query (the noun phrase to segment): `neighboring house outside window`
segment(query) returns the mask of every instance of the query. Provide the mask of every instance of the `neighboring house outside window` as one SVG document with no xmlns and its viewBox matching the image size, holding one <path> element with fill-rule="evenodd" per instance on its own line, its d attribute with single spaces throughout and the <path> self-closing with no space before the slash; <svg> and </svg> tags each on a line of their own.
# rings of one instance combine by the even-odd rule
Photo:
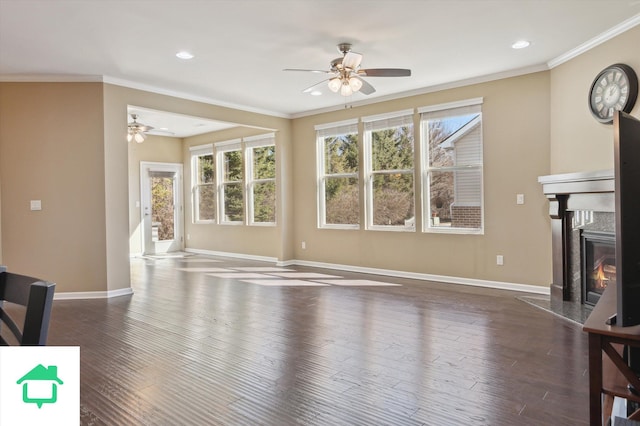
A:
<svg viewBox="0 0 640 426">
<path fill-rule="evenodd" d="M 358 136 L 357 119 L 316 126 L 318 186 L 318 227 L 325 228 L 358 229 L 360 221 L 359 169 Z"/>
<path fill-rule="evenodd" d="M 216 218 L 216 194 L 215 171 L 215 166 L 212 143 L 210 144 L 191 148 L 192 191 L 193 209 L 193 223 L 207 223 L 214 222 Z"/>
<path fill-rule="evenodd" d="M 413 110 L 407 110 L 361 118 L 364 123 L 365 196 L 366 206 L 367 229 L 379 230 L 415 231 L 414 151 Z"/>
<path fill-rule="evenodd" d="M 242 138 L 245 145 L 247 159 L 246 161 L 247 167 L 246 176 L 247 186 L 248 216 L 250 225 L 275 225 L 276 221 L 276 158 L 275 135 L 271 134 Z"/>
<path fill-rule="evenodd" d="M 423 166 L 423 232 L 483 233 L 483 155 L 481 98 L 422 108 L 418 110 L 421 114 Z"/>
<path fill-rule="evenodd" d="M 217 176 L 219 184 L 219 198 L 220 224 L 244 224 L 244 180 L 243 157 L 240 139 L 229 141 L 216 143 L 215 146 L 217 154 Z"/>
</svg>

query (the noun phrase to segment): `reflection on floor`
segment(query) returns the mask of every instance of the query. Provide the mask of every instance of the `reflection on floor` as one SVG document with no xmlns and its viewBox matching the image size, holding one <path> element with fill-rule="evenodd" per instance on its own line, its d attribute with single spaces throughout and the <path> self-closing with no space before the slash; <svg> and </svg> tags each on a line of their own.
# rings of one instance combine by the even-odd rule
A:
<svg viewBox="0 0 640 426">
<path fill-rule="evenodd" d="M 134 294 L 106 299 L 55 300 L 47 344 L 54 346 L 80 346 L 81 356 L 80 425 L 242 425 L 315 426 L 338 425 L 360 426 L 381 425 L 425 426 L 438 425 L 531 425 L 576 426 L 588 424 L 588 338 L 580 326 L 516 299 L 524 293 L 305 266 L 278 268 L 271 262 L 197 255 L 187 258 L 131 259 L 131 284 Z M 259 274 L 261 278 L 238 278 L 243 274 Z M 212 274 L 230 274 L 231 278 L 219 278 Z"/>
<path fill-rule="evenodd" d="M 181 266 L 176 268 L 180 272 L 201 273 L 211 277 L 225 279 L 234 279 L 244 283 L 266 286 L 332 286 L 401 286 L 401 284 L 379 281 L 357 279 L 359 280 L 346 279 L 341 276 L 314 272 L 298 271 L 292 268 L 276 267 L 234 267 L 230 268 Z M 192 264 L 209 262 L 214 263 L 219 261 L 199 258 L 192 258 L 179 261 L 183 263 Z"/>
</svg>

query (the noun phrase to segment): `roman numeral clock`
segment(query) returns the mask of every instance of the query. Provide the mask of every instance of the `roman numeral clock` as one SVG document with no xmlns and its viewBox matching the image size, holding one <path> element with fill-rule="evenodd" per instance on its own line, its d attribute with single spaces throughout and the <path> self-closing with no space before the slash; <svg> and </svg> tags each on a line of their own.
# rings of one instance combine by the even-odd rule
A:
<svg viewBox="0 0 640 426">
<path fill-rule="evenodd" d="M 613 120 L 614 111 L 619 110 L 628 113 L 633 109 L 638 95 L 638 79 L 636 74 L 632 68 L 625 64 L 616 64 L 608 66 L 597 75 L 592 84 L 589 93 L 589 107 L 592 114 L 597 121 L 607 124 L 611 124 Z"/>
</svg>

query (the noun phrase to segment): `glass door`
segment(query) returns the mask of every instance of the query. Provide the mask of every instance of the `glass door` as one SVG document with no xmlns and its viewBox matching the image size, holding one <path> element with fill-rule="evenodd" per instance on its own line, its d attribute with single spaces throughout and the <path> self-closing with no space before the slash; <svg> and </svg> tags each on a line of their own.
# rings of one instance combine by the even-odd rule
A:
<svg viewBox="0 0 640 426">
<path fill-rule="evenodd" d="M 182 165 L 170 163 L 155 163 L 141 162 L 141 179 L 142 215 L 144 254 L 160 254 L 175 251 L 183 250 L 182 223 Z"/>
</svg>

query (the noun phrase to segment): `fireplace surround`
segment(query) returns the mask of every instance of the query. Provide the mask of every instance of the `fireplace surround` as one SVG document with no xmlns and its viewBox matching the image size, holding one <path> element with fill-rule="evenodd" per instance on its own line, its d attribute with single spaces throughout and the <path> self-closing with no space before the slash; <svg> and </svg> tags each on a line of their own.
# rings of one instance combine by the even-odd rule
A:
<svg viewBox="0 0 640 426">
<path fill-rule="evenodd" d="M 613 170 L 550 175 L 538 177 L 538 182 L 543 186 L 543 192 L 549 201 L 549 212 L 552 230 L 552 253 L 553 273 L 550 294 L 552 307 L 568 302 L 582 305 L 585 297 L 582 285 L 584 256 L 581 256 L 582 237 L 583 233 L 615 235 L 615 217 L 614 174 Z"/>
</svg>

